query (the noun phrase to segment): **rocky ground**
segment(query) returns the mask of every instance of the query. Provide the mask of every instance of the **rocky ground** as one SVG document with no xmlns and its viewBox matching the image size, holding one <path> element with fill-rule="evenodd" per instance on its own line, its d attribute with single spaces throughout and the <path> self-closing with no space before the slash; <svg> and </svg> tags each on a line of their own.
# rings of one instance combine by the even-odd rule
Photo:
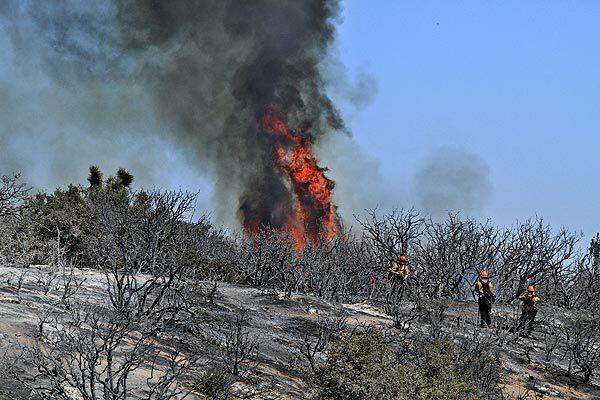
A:
<svg viewBox="0 0 600 400">
<path fill-rule="evenodd" d="M 348 326 L 363 324 L 376 325 L 383 329 L 393 330 L 394 321 L 375 305 L 363 303 L 335 305 L 310 296 L 294 295 L 287 300 L 279 293 L 239 285 L 219 284 L 214 303 L 202 305 L 208 320 L 232 321 L 240 308 L 247 308 L 249 316 L 248 330 L 251 336 L 258 339 L 260 356 L 258 367 L 253 373 L 252 385 L 264 387 L 262 398 L 277 396 L 283 399 L 303 399 L 307 397 L 306 387 L 300 378 L 295 362 L 298 356 L 298 349 L 307 333 L 318 329 L 319 321 L 344 313 Z M 517 337 L 502 329 L 481 332 L 477 327 L 477 307 L 475 302 L 452 302 L 439 322 L 443 331 L 451 336 L 487 340 L 499 350 L 504 372 L 503 377 L 504 391 L 515 398 L 527 392 L 530 399 L 600 399 L 600 387 L 597 379 L 588 385 L 581 384 L 579 377 L 568 374 L 567 361 L 557 353 L 547 362 L 544 324 L 540 323 L 532 337 Z M 43 285 L 55 271 L 48 266 L 31 266 L 26 268 L 0 267 L 0 353 L 17 345 L 33 343 L 40 311 L 57 303 L 56 295 L 51 291 L 44 295 Z M 99 301 L 105 296 L 103 275 L 97 271 L 81 269 L 74 272 L 79 278 L 86 278 L 78 296 L 91 302 Z M 0 399 L 26 399 L 28 393 L 15 382 L 0 375 Z M 495 306 L 494 315 L 496 320 L 511 319 L 518 311 L 516 305 Z M 553 312 L 542 307 L 539 317 L 541 321 Z M 414 322 L 407 322 L 407 329 L 423 329 Z M 237 382 L 239 391 L 251 384 Z M 136 372 L 137 377 L 143 379 L 144 370 Z M 187 398 L 202 398 L 199 394 Z M 412 304 L 406 304 L 407 311 Z M 497 341 L 498 334 L 503 340 Z M 19 290 L 19 277 L 22 284 Z"/>
</svg>

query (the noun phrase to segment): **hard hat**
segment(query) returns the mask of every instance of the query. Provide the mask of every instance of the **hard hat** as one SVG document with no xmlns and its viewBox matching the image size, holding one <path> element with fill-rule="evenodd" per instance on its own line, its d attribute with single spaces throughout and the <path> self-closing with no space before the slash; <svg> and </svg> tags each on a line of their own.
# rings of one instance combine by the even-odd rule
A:
<svg viewBox="0 0 600 400">
<path fill-rule="evenodd" d="M 527 292 L 533 293 L 535 290 L 534 286 L 530 285 L 527 288 Z"/>
<path fill-rule="evenodd" d="M 399 261 L 403 263 L 407 263 L 408 261 L 408 257 L 405 255 L 400 255 L 399 257 Z"/>
<path fill-rule="evenodd" d="M 484 270 L 480 272 L 480 278 L 484 278 L 485 279 L 489 278 L 489 273 L 486 271 Z"/>
</svg>

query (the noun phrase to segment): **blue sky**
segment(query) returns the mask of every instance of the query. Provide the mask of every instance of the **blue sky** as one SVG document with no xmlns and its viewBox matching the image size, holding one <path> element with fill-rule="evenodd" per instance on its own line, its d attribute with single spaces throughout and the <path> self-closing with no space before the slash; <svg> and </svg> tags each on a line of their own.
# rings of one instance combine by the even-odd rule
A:
<svg viewBox="0 0 600 400">
<path fill-rule="evenodd" d="M 534 215 L 542 215 L 553 225 L 565 225 L 584 232 L 588 237 L 600 227 L 600 1 L 507 1 L 503 2 L 463 1 L 370 1 L 348 0 L 343 3 L 343 18 L 338 31 L 337 53 L 351 75 L 362 71 L 371 75 L 377 83 L 377 93 L 370 104 L 358 112 L 346 111 L 355 140 L 369 158 L 377 160 L 384 185 L 409 207 L 403 192 L 414 184 L 412 176 L 433 149 L 446 147 L 462 149 L 481 158 L 489 167 L 492 192 L 476 215 L 494 218 L 505 225 Z"/>
</svg>

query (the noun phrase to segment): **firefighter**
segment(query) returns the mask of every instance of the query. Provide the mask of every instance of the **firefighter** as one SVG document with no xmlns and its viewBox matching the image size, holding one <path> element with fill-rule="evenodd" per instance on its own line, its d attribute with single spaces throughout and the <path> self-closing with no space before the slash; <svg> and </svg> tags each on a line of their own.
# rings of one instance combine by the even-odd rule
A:
<svg viewBox="0 0 600 400">
<path fill-rule="evenodd" d="M 397 300 L 401 301 L 404 293 L 404 290 L 407 285 L 407 281 L 409 274 L 409 263 L 407 255 L 400 255 L 397 262 L 392 262 L 392 263 L 389 269 L 388 278 L 391 288 L 390 293 L 388 293 L 388 303 L 393 299 L 394 304 Z"/>
<path fill-rule="evenodd" d="M 537 314 L 537 303 L 541 300 L 535 293 L 535 289 L 533 285 L 529 285 L 526 290 L 518 297 L 523 303 L 521 316 L 519 318 L 517 330 L 519 331 L 523 329 L 527 324 L 527 332 L 529 335 L 532 333 L 534 321 Z"/>
<path fill-rule="evenodd" d="M 400 255 L 397 262 L 392 262 L 389 272 L 388 276 L 390 281 L 392 285 L 396 285 L 401 282 L 402 284 L 406 283 L 409 273 L 409 268 L 408 257 L 405 255 Z"/>
<path fill-rule="evenodd" d="M 489 328 L 491 325 L 491 313 L 492 305 L 495 301 L 495 296 L 493 292 L 493 286 L 489 279 L 489 274 L 486 270 L 481 271 L 477 280 L 475 283 L 474 291 L 478 297 L 478 302 L 480 318 L 480 324 L 481 328 Z"/>
</svg>

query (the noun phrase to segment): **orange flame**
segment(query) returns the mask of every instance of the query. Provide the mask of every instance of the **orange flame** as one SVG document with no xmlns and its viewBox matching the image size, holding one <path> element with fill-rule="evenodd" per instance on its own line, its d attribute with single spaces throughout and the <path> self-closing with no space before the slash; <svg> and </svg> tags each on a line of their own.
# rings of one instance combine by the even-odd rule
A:
<svg viewBox="0 0 600 400">
<path fill-rule="evenodd" d="M 271 108 L 267 108 L 262 120 L 262 126 L 265 132 L 275 137 L 274 154 L 278 167 L 289 177 L 294 196 L 294 214 L 289 216 L 281 230 L 290 234 L 294 240 L 296 249 L 300 250 L 304 248 L 307 240 L 317 244 L 321 244 L 332 239 L 337 231 L 337 224 L 334 206 L 331 197 L 335 183 L 325 176 L 326 169 L 318 166 L 317 161 L 312 152 L 312 138 L 308 136 L 302 136 L 289 129 L 285 123 Z M 245 227 L 246 231 L 251 233 L 259 225 L 254 221 L 250 221 Z"/>
</svg>

